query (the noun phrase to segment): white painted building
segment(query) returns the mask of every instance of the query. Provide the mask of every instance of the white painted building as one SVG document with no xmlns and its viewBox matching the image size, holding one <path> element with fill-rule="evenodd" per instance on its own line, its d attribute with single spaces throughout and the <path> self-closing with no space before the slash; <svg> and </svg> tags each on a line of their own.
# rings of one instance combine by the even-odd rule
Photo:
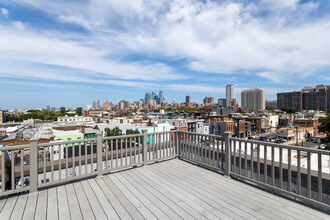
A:
<svg viewBox="0 0 330 220">
<path fill-rule="evenodd" d="M 60 122 L 93 122 L 93 118 L 92 117 L 76 116 L 78 115 L 73 116 L 69 116 L 65 115 L 67 116 L 61 116 L 57 118 L 57 121 Z"/>
</svg>

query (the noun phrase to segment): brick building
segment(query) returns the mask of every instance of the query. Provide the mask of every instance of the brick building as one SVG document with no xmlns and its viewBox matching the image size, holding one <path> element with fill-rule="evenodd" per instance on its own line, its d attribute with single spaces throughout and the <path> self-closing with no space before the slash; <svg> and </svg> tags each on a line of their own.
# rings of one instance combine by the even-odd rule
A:
<svg viewBox="0 0 330 220">
<path fill-rule="evenodd" d="M 302 91 L 297 91 L 281 93 L 277 93 L 277 107 L 280 109 L 287 107 L 293 108 L 299 110 L 312 110 L 325 111 L 330 108 L 330 86 L 322 85 L 317 85 L 315 88 L 311 87 L 306 87 L 301 90 Z"/>
</svg>

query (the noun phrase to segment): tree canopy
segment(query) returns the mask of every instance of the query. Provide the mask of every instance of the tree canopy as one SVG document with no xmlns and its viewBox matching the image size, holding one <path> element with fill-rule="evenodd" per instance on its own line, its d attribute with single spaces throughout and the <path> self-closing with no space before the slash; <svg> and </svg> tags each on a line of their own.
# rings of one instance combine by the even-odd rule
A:
<svg viewBox="0 0 330 220">
<path fill-rule="evenodd" d="M 287 107 L 285 107 L 280 110 L 284 111 L 289 114 L 296 113 L 298 112 L 298 110 L 293 108 Z"/>
<path fill-rule="evenodd" d="M 29 110 L 28 113 L 24 114 L 17 115 L 9 114 L 6 115 L 7 121 L 14 121 L 18 122 L 29 119 L 37 119 L 45 121 L 56 121 L 57 119 L 57 117 L 62 116 L 68 115 L 69 116 L 73 116 L 76 114 L 70 114 L 65 111 L 66 110 L 59 112 L 47 110 L 41 110 L 43 111 L 37 110 Z"/>
<path fill-rule="evenodd" d="M 118 136 L 122 135 L 122 131 L 123 130 L 119 129 L 119 127 L 116 127 L 112 129 L 108 128 L 105 128 L 105 136 L 107 137 L 114 136 Z"/>
<path fill-rule="evenodd" d="M 330 110 L 327 110 L 327 117 L 323 117 L 319 118 L 319 120 L 320 124 L 318 128 L 320 133 L 321 132 L 322 132 L 326 134 L 326 139 L 325 139 L 328 143 L 327 149 L 330 150 Z"/>
</svg>

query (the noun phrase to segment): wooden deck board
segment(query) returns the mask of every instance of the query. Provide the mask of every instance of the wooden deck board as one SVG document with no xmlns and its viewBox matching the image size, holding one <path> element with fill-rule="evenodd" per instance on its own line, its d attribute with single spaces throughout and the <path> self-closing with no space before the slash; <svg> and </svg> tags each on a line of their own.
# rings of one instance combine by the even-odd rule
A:
<svg viewBox="0 0 330 220">
<path fill-rule="evenodd" d="M 65 186 L 59 186 L 61 187 L 57 187 L 58 204 L 59 218 L 61 220 L 61 219 L 65 220 L 66 219 L 70 219 L 71 217 L 70 210 L 68 202 L 67 194 L 66 191 Z M 73 210 L 72 210 L 73 212 L 75 211 Z"/>
<path fill-rule="evenodd" d="M 9 198 L 8 199 L 6 203 L 3 208 L 2 212 L 0 214 L 0 219 L 9 219 L 15 206 L 16 202 L 18 198 L 18 196 L 13 196 Z"/>
<path fill-rule="evenodd" d="M 96 219 L 107 219 L 106 213 L 104 211 L 102 206 L 98 200 L 91 187 L 87 180 L 83 181 L 82 180 L 81 184 L 85 192 L 86 196 L 89 201 L 89 203 L 92 209 Z"/>
<path fill-rule="evenodd" d="M 109 201 L 104 194 L 102 190 L 95 181 L 94 179 L 93 179 L 88 180 L 88 181 L 95 194 L 99 201 L 105 213 L 109 219 L 120 219 L 113 207 Z"/>
<path fill-rule="evenodd" d="M 217 173 L 180 160 L 175 159 L 167 161 L 105 175 L 101 178 L 94 178 L 45 189 L 35 193 L 8 196 L 0 199 L 0 219 L 120 219 L 251 219 L 329 219 L 329 215 L 314 209 L 275 195 L 238 181 L 224 177 Z"/>
<path fill-rule="evenodd" d="M 115 195 L 112 191 L 107 185 L 104 181 L 103 178 L 99 178 L 95 180 L 97 182 L 99 186 L 103 191 L 108 200 L 112 205 L 119 217 L 119 218 L 124 219 L 132 219 L 131 215 L 129 213 Z M 129 205 L 132 206 L 132 204 Z M 141 219 L 143 219 L 142 217 Z"/>
<path fill-rule="evenodd" d="M 37 205 L 38 195 L 39 197 L 41 192 L 40 191 L 39 196 L 37 193 L 30 195 L 28 195 L 27 203 L 26 203 L 22 220 L 27 220 L 34 219 L 35 217 L 36 209 Z M 45 203 L 47 204 L 46 201 Z"/>
<path fill-rule="evenodd" d="M 202 168 L 198 168 L 197 166 L 178 160 L 173 160 L 171 164 L 177 164 L 177 166 L 183 169 L 189 169 L 196 175 L 202 176 L 215 184 L 217 184 L 221 187 L 228 187 L 230 190 L 227 192 L 233 192 L 249 196 L 250 199 L 258 198 L 257 202 L 261 203 L 265 206 L 269 206 L 272 210 L 272 212 L 280 212 L 285 215 L 297 218 L 298 217 L 304 218 L 308 217 L 311 219 L 321 218 L 322 219 L 328 219 L 327 215 L 312 208 L 299 204 L 264 191 L 232 179 L 225 178 L 213 179 L 219 177 L 219 174 L 211 171 L 208 171 Z"/>
<path fill-rule="evenodd" d="M 69 184 L 65 186 L 68 200 L 69 210 L 70 208 L 71 219 L 76 220 L 82 220 L 83 218 L 81 212 L 81 211 L 77 197 L 74 189 L 73 184 Z"/>
<path fill-rule="evenodd" d="M 256 218 L 263 219 L 276 219 L 280 218 L 293 219 L 289 216 L 285 215 L 277 215 L 281 213 L 277 213 L 275 209 L 268 208 L 265 204 L 260 204 L 260 199 L 253 197 L 248 197 L 242 192 L 233 193 L 232 186 L 225 184 L 219 184 L 219 181 L 214 182 L 209 178 L 199 174 L 199 178 L 195 178 L 195 176 L 187 169 L 183 169 L 181 166 L 183 172 L 177 172 L 177 167 L 169 165 L 165 167 L 174 177 L 184 177 L 184 179 L 189 185 L 191 187 L 196 190 L 199 190 L 201 185 L 203 188 L 204 194 L 220 202 L 222 201 L 226 203 L 225 205 L 230 208 L 236 208 L 232 211 L 237 211 L 242 214 L 246 213 L 246 217 L 250 219 Z M 273 214 L 269 216 L 269 214 Z"/>
<path fill-rule="evenodd" d="M 77 198 L 80 208 L 81 213 L 84 219 L 95 219 L 95 217 L 89 202 L 84 191 L 80 182 L 77 182 L 73 184 L 77 197 Z"/>
<path fill-rule="evenodd" d="M 157 219 L 149 209 L 137 198 L 123 185 L 122 184 L 114 175 L 109 175 L 107 176 L 118 188 L 132 203 L 146 219 Z"/>
<path fill-rule="evenodd" d="M 35 218 L 38 219 L 42 220 L 43 219 L 47 219 L 47 215 L 48 197 L 48 190 L 43 190 L 39 192 L 37 199 L 36 209 L 35 214 Z M 29 196 L 29 200 L 31 197 L 32 196 Z M 28 207 L 29 206 L 25 207 L 28 208 Z"/>
<path fill-rule="evenodd" d="M 131 177 L 131 181 L 133 182 L 137 182 L 138 183 L 146 189 L 144 190 L 148 190 L 148 192 L 152 194 L 165 204 L 175 212 L 176 216 L 178 216 L 178 218 L 186 219 L 190 219 L 193 217 L 186 212 L 182 208 L 169 199 L 154 188 L 150 186 L 147 182 L 144 181 L 133 173 L 129 171 L 126 173 Z"/>
<path fill-rule="evenodd" d="M 22 219 L 23 214 L 27 200 L 28 196 L 27 194 L 22 194 L 24 195 L 20 195 L 18 198 L 13 211 L 11 215 L 10 219 L 16 220 L 17 219 Z"/>
<path fill-rule="evenodd" d="M 57 188 L 50 188 L 48 191 L 47 214 L 47 220 L 55 220 L 59 219 L 58 207 Z"/>
</svg>

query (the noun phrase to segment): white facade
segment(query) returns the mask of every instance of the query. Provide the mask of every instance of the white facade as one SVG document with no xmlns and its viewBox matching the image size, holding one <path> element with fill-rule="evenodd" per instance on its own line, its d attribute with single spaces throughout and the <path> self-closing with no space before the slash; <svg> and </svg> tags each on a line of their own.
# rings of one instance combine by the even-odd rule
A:
<svg viewBox="0 0 330 220">
<path fill-rule="evenodd" d="M 226 86 L 226 103 L 227 109 L 230 105 L 230 100 L 235 98 L 235 91 L 234 84 L 230 84 Z"/>
<path fill-rule="evenodd" d="M 60 122 L 93 122 L 93 118 L 91 117 L 76 116 L 69 116 L 65 115 L 67 116 L 61 116 L 57 118 L 57 121 Z"/>
<path fill-rule="evenodd" d="M 265 108 L 265 90 L 264 90 L 260 88 L 254 88 L 247 90 L 243 90 L 241 93 L 241 106 L 244 110 L 246 107 L 249 108 L 251 110 L 263 111 Z"/>
<path fill-rule="evenodd" d="M 279 116 L 277 115 L 270 115 L 269 118 L 270 125 L 272 128 L 276 128 L 278 126 L 279 120 Z"/>
<path fill-rule="evenodd" d="M 160 119 L 159 118 L 158 123 L 167 123 L 177 128 L 186 127 L 188 126 L 187 121 L 186 119 Z"/>
</svg>

